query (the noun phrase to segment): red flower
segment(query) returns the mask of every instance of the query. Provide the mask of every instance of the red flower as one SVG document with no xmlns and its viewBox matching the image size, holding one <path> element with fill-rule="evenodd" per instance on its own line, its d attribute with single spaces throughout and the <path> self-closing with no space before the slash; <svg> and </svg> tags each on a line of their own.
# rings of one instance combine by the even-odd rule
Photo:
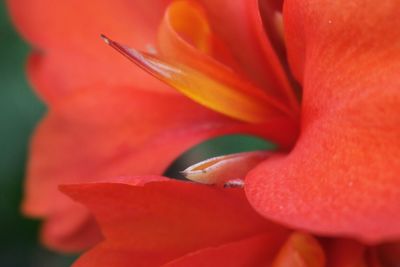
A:
<svg viewBox="0 0 400 267">
<path fill-rule="evenodd" d="M 94 214 L 102 229 L 105 240 L 79 258 L 73 267 L 132 266 L 196 266 L 260 266 L 283 267 L 318 267 L 329 266 L 334 267 L 355 266 L 377 267 L 394 266 L 399 259 L 399 247 L 388 245 L 384 247 L 367 247 L 355 241 L 347 239 L 333 239 L 315 238 L 307 234 L 290 231 L 281 226 L 269 222 L 256 213 L 247 201 L 243 189 L 214 187 L 175 181 L 161 177 L 128 177 L 97 183 L 63 186 L 62 190 L 78 201 L 84 203 Z"/>
<path fill-rule="evenodd" d="M 166 5 L 155 1 L 151 6 L 145 1 L 87 1 L 9 0 L 10 10 L 19 29 L 39 50 L 31 56 L 28 67 L 29 76 L 36 89 L 49 106 L 49 112 L 37 130 L 32 146 L 24 211 L 31 215 L 46 218 L 43 238 L 48 245 L 66 250 L 82 248 L 96 241 L 99 235 L 87 211 L 56 191 L 57 185 L 99 180 L 120 175 L 161 174 L 174 158 L 191 146 L 209 137 L 236 132 L 255 134 L 276 142 L 287 152 L 270 156 L 245 177 L 245 191 L 251 206 L 263 216 L 293 227 L 321 234 L 352 236 L 367 242 L 376 242 L 398 239 L 400 235 L 400 177 L 400 126 L 400 78 L 400 38 L 399 1 L 390 0 L 378 4 L 374 1 L 286 1 L 283 14 L 287 63 L 281 36 L 280 3 L 251 1 L 223 1 L 173 2 L 161 22 Z M 127 50 L 116 43 L 110 43 L 127 54 L 140 66 L 202 105 L 196 103 L 173 91 L 121 58 L 98 40 L 98 33 L 104 33 L 142 50 L 155 41 L 158 24 L 157 56 Z M 103 200 L 95 185 L 80 190 L 76 197 L 96 212 Z M 301 120 L 294 88 L 298 87 L 291 73 L 302 87 Z M 217 239 L 190 247 L 195 250 L 205 245 L 217 245 L 239 239 L 230 237 L 218 243 Z M 100 222 L 108 216 L 117 216 L 115 208 L 107 216 L 97 215 Z M 110 185 L 120 190 L 135 190 L 130 186 Z M 181 255 L 183 250 L 165 256 L 164 260 Z M 207 187 L 184 184 L 177 187 L 203 188 Z M 99 198 L 90 205 L 91 193 Z M 297 139 L 300 122 L 300 135 Z"/>
</svg>

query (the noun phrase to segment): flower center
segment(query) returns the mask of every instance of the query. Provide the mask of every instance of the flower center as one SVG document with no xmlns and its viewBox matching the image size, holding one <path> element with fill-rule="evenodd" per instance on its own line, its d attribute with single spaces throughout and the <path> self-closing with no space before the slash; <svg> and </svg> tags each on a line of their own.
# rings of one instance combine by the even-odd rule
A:
<svg viewBox="0 0 400 267">
<path fill-rule="evenodd" d="M 167 9 L 158 31 L 157 49 L 150 52 L 144 52 L 130 48 L 102 35 L 103 40 L 109 45 L 145 71 L 162 81 L 194 101 L 214 111 L 243 122 L 257 124 L 262 124 L 278 132 L 282 125 L 293 125 L 293 141 L 297 133 L 299 117 L 298 104 L 294 97 L 294 92 L 289 92 L 289 97 L 280 97 L 269 90 L 261 89 L 249 80 L 226 46 L 213 32 L 201 7 L 190 1 L 174 1 Z M 249 170 L 268 157 L 269 153 L 261 151 L 233 154 L 209 159 L 187 168 L 183 173 L 188 179 L 202 183 L 215 184 L 226 184 L 226 182 L 243 179 Z M 291 146 L 292 142 L 280 144 L 281 148 L 287 149 Z M 278 21 L 278 25 L 283 24 Z"/>
<path fill-rule="evenodd" d="M 210 109 L 235 119 L 250 123 L 263 123 L 271 120 L 282 119 L 288 121 L 297 121 L 298 111 L 274 96 L 270 95 L 266 91 L 255 86 L 245 78 L 235 66 L 234 60 L 229 57 L 226 47 L 221 48 L 221 44 L 210 28 L 207 18 L 201 7 L 190 1 L 176 1 L 169 6 L 161 23 L 158 34 L 157 53 L 142 52 L 125 46 L 102 35 L 105 42 L 143 69 L 152 75 L 198 103 Z"/>
</svg>

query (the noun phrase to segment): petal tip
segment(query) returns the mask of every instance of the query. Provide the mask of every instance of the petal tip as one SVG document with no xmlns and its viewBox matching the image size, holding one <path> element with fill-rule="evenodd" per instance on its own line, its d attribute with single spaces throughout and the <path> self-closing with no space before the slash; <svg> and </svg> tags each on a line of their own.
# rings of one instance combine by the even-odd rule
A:
<svg viewBox="0 0 400 267">
<path fill-rule="evenodd" d="M 104 34 L 100 34 L 100 38 L 108 45 L 112 44 L 111 43 L 111 40 L 105 35 Z"/>
</svg>

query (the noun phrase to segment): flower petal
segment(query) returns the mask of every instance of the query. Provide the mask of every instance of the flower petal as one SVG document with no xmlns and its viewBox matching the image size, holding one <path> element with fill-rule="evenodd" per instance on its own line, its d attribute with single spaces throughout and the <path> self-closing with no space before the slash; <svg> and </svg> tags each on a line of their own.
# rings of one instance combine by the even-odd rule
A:
<svg viewBox="0 0 400 267">
<path fill-rule="evenodd" d="M 158 182 L 156 177 L 126 177 L 113 182 L 71 185 L 62 186 L 62 190 L 74 199 L 86 205 L 94 214 L 100 226 L 105 237 L 105 241 L 81 257 L 75 266 L 127 266 L 135 262 L 135 266 L 157 266 L 194 251 L 212 246 L 220 246 L 226 243 L 238 241 L 251 237 L 259 233 L 269 233 L 272 241 L 278 242 L 288 233 L 284 228 L 268 222 L 254 212 L 247 202 L 242 189 L 226 189 L 170 180 L 160 177 Z M 153 262 L 137 263 L 140 259 L 140 253 Z M 136 183 L 137 178 L 141 181 L 149 179 L 154 182 Z"/>
<path fill-rule="evenodd" d="M 57 186 L 62 183 L 73 183 L 96 180 L 108 177 L 123 175 L 161 174 L 175 158 L 192 146 L 206 139 L 227 133 L 242 133 L 255 134 L 266 137 L 268 132 L 277 137 L 282 136 L 280 132 L 289 130 L 273 128 L 274 120 L 271 125 L 246 125 L 219 115 L 196 104 L 181 95 L 167 94 L 136 90 L 131 87 L 104 88 L 100 87 L 81 89 L 73 96 L 66 98 L 53 108 L 39 126 L 33 139 L 27 177 L 25 199 L 22 207 L 27 215 L 42 217 L 58 217 L 70 221 L 71 225 L 60 228 L 65 230 L 63 239 L 61 230 L 53 237 L 57 240 L 46 244 L 57 243 L 61 239 L 70 240 L 67 236 L 73 234 L 79 226 L 74 218 L 85 218 L 86 211 L 82 209 L 75 209 L 67 214 L 77 213 L 70 218 L 60 215 L 73 205 L 71 200 L 58 192 Z M 68 243 L 58 249 L 72 249 Z M 54 224 L 53 229 L 58 227 Z"/>
<path fill-rule="evenodd" d="M 271 267 L 324 267 L 326 262 L 325 257 L 324 251 L 318 241 L 312 236 L 308 234 L 297 232 L 293 232 L 290 236 L 280 250 L 274 261 Z"/>
<path fill-rule="evenodd" d="M 80 50 L 60 50 L 44 52 L 33 52 L 28 59 L 27 70 L 28 77 L 34 89 L 39 95 L 48 105 L 53 106 L 59 101 L 68 96 L 74 94 L 76 90 L 91 86 L 95 89 L 99 84 L 110 86 L 130 86 L 134 84 L 136 89 L 141 90 L 152 91 L 175 94 L 176 92 L 161 82 L 150 76 L 141 69 L 135 66 L 126 60 L 120 57 L 106 45 L 102 41 L 99 35 L 98 40 L 105 47 L 107 56 L 101 52 L 95 56 L 82 54 Z M 139 79 L 142 82 L 138 83 Z"/>
<path fill-rule="evenodd" d="M 138 79 L 151 86 L 146 88 L 153 88 L 167 89 L 159 82 L 151 79 L 139 69 L 119 57 L 104 44 L 99 37 L 101 33 L 108 33 L 133 46 L 144 49 L 148 45 L 155 45 L 157 29 L 168 1 L 152 1 L 151 5 L 146 1 L 138 1 L 120 0 L 114 1 L 104 0 L 96 1 L 92 0 L 84 1 L 74 0 L 68 1 L 30 0 L 7 0 L 8 6 L 13 20 L 19 30 L 38 50 L 28 67 L 29 76 L 40 96 L 49 103 L 56 101 L 60 98 L 71 93 L 80 88 L 100 83 L 112 85 L 118 85 L 137 84 Z"/>
<path fill-rule="evenodd" d="M 152 1 L 150 5 L 148 1 L 138 0 L 134 1 L 126 0 L 91 0 L 83 1 L 75 0 L 54 2 L 50 0 L 8 0 L 7 3 L 14 23 L 25 37 L 37 47 L 41 49 L 45 49 L 78 48 L 82 51 L 93 54 L 103 50 L 101 42 L 99 42 L 98 37 L 101 33 L 106 33 L 111 34 L 116 37 L 139 48 L 143 48 L 149 43 L 153 43 L 156 37 L 157 29 L 164 11 L 169 1 L 160 0 Z"/>
<path fill-rule="evenodd" d="M 169 62 L 161 59 L 157 56 L 149 53 L 141 52 L 123 45 L 102 35 L 104 41 L 131 61 L 158 79 L 164 82 L 195 101 L 211 109 L 236 119 L 247 122 L 254 123 L 261 123 L 270 120 L 271 118 L 288 116 L 287 120 L 291 120 L 294 124 L 297 118 L 297 114 L 288 109 L 281 103 L 268 95 L 263 91 L 242 80 L 231 71 L 220 66 L 214 65 L 211 69 L 216 71 L 212 75 L 208 75 L 191 67 L 174 62 Z"/>
<path fill-rule="evenodd" d="M 221 39 L 228 45 L 235 59 L 239 62 L 247 76 L 251 78 L 256 84 L 282 100 L 292 109 L 297 111 L 299 107 L 295 96 L 283 67 L 265 31 L 260 13 L 259 0 L 239 0 L 235 1 L 223 0 L 196 0 L 201 3 L 205 8 L 209 17 L 212 28 Z"/>
<path fill-rule="evenodd" d="M 230 53 L 229 49 L 225 45 L 212 30 L 207 17 L 203 9 L 199 5 L 192 1 L 174 1 L 169 6 L 166 11 L 158 32 L 157 51 L 158 55 L 163 59 L 173 62 L 178 62 L 211 75 L 216 75 L 220 68 L 233 69 L 236 75 L 241 70 Z"/>
<path fill-rule="evenodd" d="M 200 267 L 204 266 L 211 267 L 218 267 L 222 266 L 227 267 L 240 267 L 245 266 L 249 267 L 268 266 L 272 261 L 273 257 L 278 252 L 280 245 L 282 245 L 285 236 L 280 233 L 267 233 L 269 234 L 259 235 L 238 241 L 229 243 L 216 247 L 212 247 L 200 250 L 193 253 L 190 253 L 180 258 L 166 264 L 162 267 L 185 267 L 183 266 Z"/>
<path fill-rule="evenodd" d="M 45 245 L 50 248 L 59 248 L 65 252 L 76 252 L 85 249 L 89 246 L 93 246 L 102 240 L 101 234 L 97 224 L 94 219 L 86 210 L 86 208 L 79 204 L 68 204 L 65 209 L 57 211 L 46 220 L 43 224 L 40 238 Z"/>
<path fill-rule="evenodd" d="M 330 235 L 339 234 L 354 236 L 368 242 L 400 238 L 400 141 L 400 78 L 399 74 L 400 64 L 400 22 L 398 14 L 400 1 L 392 0 L 378 5 L 373 1 L 287 1 L 284 14 L 289 58 L 296 76 L 303 85 L 302 131 L 297 144 L 290 155 L 272 158 L 258 167 L 246 179 L 247 194 L 252 205 L 264 216 L 299 228 Z"/>
</svg>

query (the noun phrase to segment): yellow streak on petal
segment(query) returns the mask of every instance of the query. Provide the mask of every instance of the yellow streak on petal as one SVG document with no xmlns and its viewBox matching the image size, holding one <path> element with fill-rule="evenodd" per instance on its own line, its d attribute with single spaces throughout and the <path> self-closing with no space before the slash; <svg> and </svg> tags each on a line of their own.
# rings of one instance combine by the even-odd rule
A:
<svg viewBox="0 0 400 267">
<path fill-rule="evenodd" d="M 325 267 L 325 255 L 323 250 L 318 241 L 312 236 L 308 234 L 298 232 L 294 232 L 289 238 L 280 250 L 273 263 L 271 267 Z"/>
<path fill-rule="evenodd" d="M 258 164 L 269 156 L 270 153 L 263 151 L 256 151 L 252 152 L 247 152 L 232 154 L 211 158 L 191 166 L 181 173 L 188 179 L 197 182 L 207 184 L 223 184 L 229 180 L 238 179 L 244 179 L 247 173 Z"/>
<path fill-rule="evenodd" d="M 225 81 L 212 77 L 185 65 L 164 61 L 155 56 L 132 49 L 122 45 L 102 35 L 105 42 L 114 48 L 140 67 L 154 76 L 187 96 L 193 100 L 213 110 L 242 121 L 253 123 L 262 123 L 274 117 L 291 116 L 290 112 L 283 105 L 267 95 L 262 91 L 247 84 L 241 81 L 226 77 Z M 225 69 L 220 73 L 226 73 Z M 232 71 L 231 75 L 235 75 Z"/>
</svg>

